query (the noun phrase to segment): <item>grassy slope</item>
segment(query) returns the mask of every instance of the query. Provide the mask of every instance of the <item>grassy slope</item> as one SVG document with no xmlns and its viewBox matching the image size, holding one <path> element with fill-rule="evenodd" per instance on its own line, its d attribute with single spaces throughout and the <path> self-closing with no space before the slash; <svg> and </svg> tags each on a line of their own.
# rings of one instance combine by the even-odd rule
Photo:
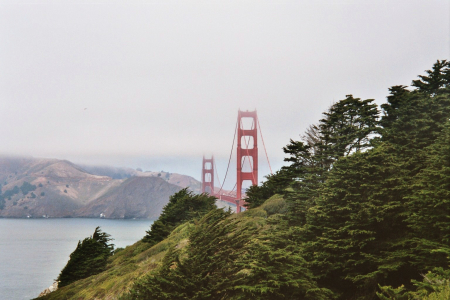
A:
<svg viewBox="0 0 450 300">
<path fill-rule="evenodd" d="M 168 238 L 156 245 L 150 248 L 147 244 L 140 241 L 119 251 L 109 259 L 107 270 L 97 275 L 75 282 L 52 293 L 44 297 L 37 298 L 41 300 L 54 299 L 90 299 L 115 299 L 129 288 L 135 279 L 148 272 L 158 267 L 159 264 L 169 246 L 175 244 L 184 245 L 187 240 L 188 228 L 192 225 L 188 224 L 183 224 L 174 230 Z"/>
<path fill-rule="evenodd" d="M 176 228 L 167 239 L 150 248 L 147 243 L 139 242 L 120 251 L 110 258 L 108 263 L 107 270 L 97 275 L 75 282 L 52 293 L 44 297 L 38 298 L 40 300 L 53 300 L 71 299 L 76 300 L 111 299 L 116 299 L 130 288 L 135 279 L 157 268 L 169 246 L 176 244 L 180 247 L 184 247 L 188 242 L 187 237 L 192 224 L 186 223 Z M 258 223 L 263 225 L 268 216 L 286 212 L 286 203 L 281 197 L 276 195 L 268 200 L 260 207 L 245 212 L 238 215 L 232 214 L 231 218 L 241 218 L 246 222 Z"/>
</svg>

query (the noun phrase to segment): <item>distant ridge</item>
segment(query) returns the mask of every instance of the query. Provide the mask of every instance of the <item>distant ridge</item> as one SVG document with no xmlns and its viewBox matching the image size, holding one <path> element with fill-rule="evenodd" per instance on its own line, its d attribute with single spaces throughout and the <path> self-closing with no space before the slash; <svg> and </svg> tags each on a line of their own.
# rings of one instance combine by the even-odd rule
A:
<svg viewBox="0 0 450 300">
<path fill-rule="evenodd" d="M 132 218 L 147 218 L 154 219 L 158 217 L 162 211 L 163 207 L 167 204 L 169 197 L 173 194 L 181 190 L 180 186 L 173 185 L 158 177 L 131 177 L 118 186 L 111 189 L 104 195 L 92 201 L 87 205 L 78 210 L 74 215 L 78 217 L 97 217 L 101 214 L 106 218 L 119 218 L 123 219 Z"/>
<path fill-rule="evenodd" d="M 2 156 L 0 160 L 0 217 L 32 218 L 41 217 L 98 217 L 113 218 L 157 218 L 163 207 L 169 200 L 169 196 L 184 187 L 190 187 L 195 193 L 200 191 L 200 183 L 192 177 L 175 173 L 161 172 L 143 172 L 134 170 L 130 168 L 119 168 L 104 166 L 81 166 L 65 160 L 25 157 L 8 157 Z"/>
</svg>

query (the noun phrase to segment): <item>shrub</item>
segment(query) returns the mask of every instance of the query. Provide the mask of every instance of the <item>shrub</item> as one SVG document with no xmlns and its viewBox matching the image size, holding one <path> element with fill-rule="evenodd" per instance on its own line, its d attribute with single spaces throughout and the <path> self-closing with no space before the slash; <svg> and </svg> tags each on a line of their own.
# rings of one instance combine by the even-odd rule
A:
<svg viewBox="0 0 450 300">
<path fill-rule="evenodd" d="M 206 194 L 194 195 L 185 188 L 170 197 L 169 203 L 163 208 L 163 211 L 159 218 L 151 226 L 151 228 L 143 239 L 144 242 L 155 244 L 161 241 L 168 236 L 173 229 L 179 225 L 196 217 L 200 217 L 204 215 L 209 211 L 215 207 L 215 198 Z"/>
<path fill-rule="evenodd" d="M 28 192 L 36 190 L 36 186 L 31 184 L 28 182 L 24 181 L 21 187 L 20 188 L 21 192 L 22 190 L 23 195 L 27 195 L 28 193 Z"/>
<path fill-rule="evenodd" d="M 101 231 L 100 227 L 96 227 L 94 234 L 90 237 L 86 238 L 81 242 L 79 241 L 75 251 L 70 254 L 70 259 L 57 278 L 59 288 L 65 286 L 75 281 L 100 273 L 106 269 L 107 260 L 112 254 L 114 250 L 114 245 L 109 243 L 111 240 L 110 235 Z"/>
</svg>

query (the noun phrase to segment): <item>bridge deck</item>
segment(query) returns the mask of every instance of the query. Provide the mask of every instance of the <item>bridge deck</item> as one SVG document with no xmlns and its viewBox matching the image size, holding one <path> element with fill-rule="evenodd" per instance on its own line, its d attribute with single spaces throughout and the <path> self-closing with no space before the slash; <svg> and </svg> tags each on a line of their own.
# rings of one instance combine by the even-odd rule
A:
<svg viewBox="0 0 450 300">
<path fill-rule="evenodd" d="M 235 205 L 239 207 L 238 211 L 240 211 L 243 206 L 244 208 L 245 202 L 245 201 L 241 199 L 236 199 L 236 197 L 223 194 L 218 194 L 214 193 L 212 196 L 216 197 L 218 199 Z"/>
</svg>

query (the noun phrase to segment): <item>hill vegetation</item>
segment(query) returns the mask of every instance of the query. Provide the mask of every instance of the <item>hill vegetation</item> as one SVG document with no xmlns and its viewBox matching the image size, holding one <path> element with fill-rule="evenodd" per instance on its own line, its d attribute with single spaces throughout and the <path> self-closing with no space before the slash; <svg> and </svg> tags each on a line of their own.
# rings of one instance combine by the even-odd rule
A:
<svg viewBox="0 0 450 300">
<path fill-rule="evenodd" d="M 186 188 L 170 196 L 169 202 L 163 209 L 162 213 L 156 221 L 152 224 L 150 229 L 142 240 L 153 245 L 163 240 L 179 225 L 183 223 L 202 216 L 215 207 L 215 198 L 206 194 L 201 194 L 195 195 Z"/>
<path fill-rule="evenodd" d="M 272 175 L 260 186 L 251 188 L 247 193 L 248 210 L 237 215 L 213 208 L 207 214 L 167 229 L 172 230 L 165 239 L 151 243 L 140 241 L 110 257 L 105 272 L 75 282 L 49 295 L 45 299 L 311 299 L 371 300 L 376 299 L 449 299 L 450 267 L 450 62 L 438 60 L 429 71 L 412 82 L 412 88 L 401 86 L 390 87 L 387 102 L 378 108 L 371 99 L 363 100 L 349 95 L 326 110 L 318 123 L 310 126 L 299 141 L 292 140 L 284 149 L 288 165 Z"/>
<path fill-rule="evenodd" d="M 99 273 L 105 270 L 108 258 L 113 254 L 114 245 L 109 243 L 112 240 L 109 234 L 101 231 L 98 226 L 94 231 L 93 235 L 79 242 L 75 250 L 71 253 L 70 258 L 67 264 L 63 269 L 57 279 L 59 288 L 76 281 Z"/>
</svg>

